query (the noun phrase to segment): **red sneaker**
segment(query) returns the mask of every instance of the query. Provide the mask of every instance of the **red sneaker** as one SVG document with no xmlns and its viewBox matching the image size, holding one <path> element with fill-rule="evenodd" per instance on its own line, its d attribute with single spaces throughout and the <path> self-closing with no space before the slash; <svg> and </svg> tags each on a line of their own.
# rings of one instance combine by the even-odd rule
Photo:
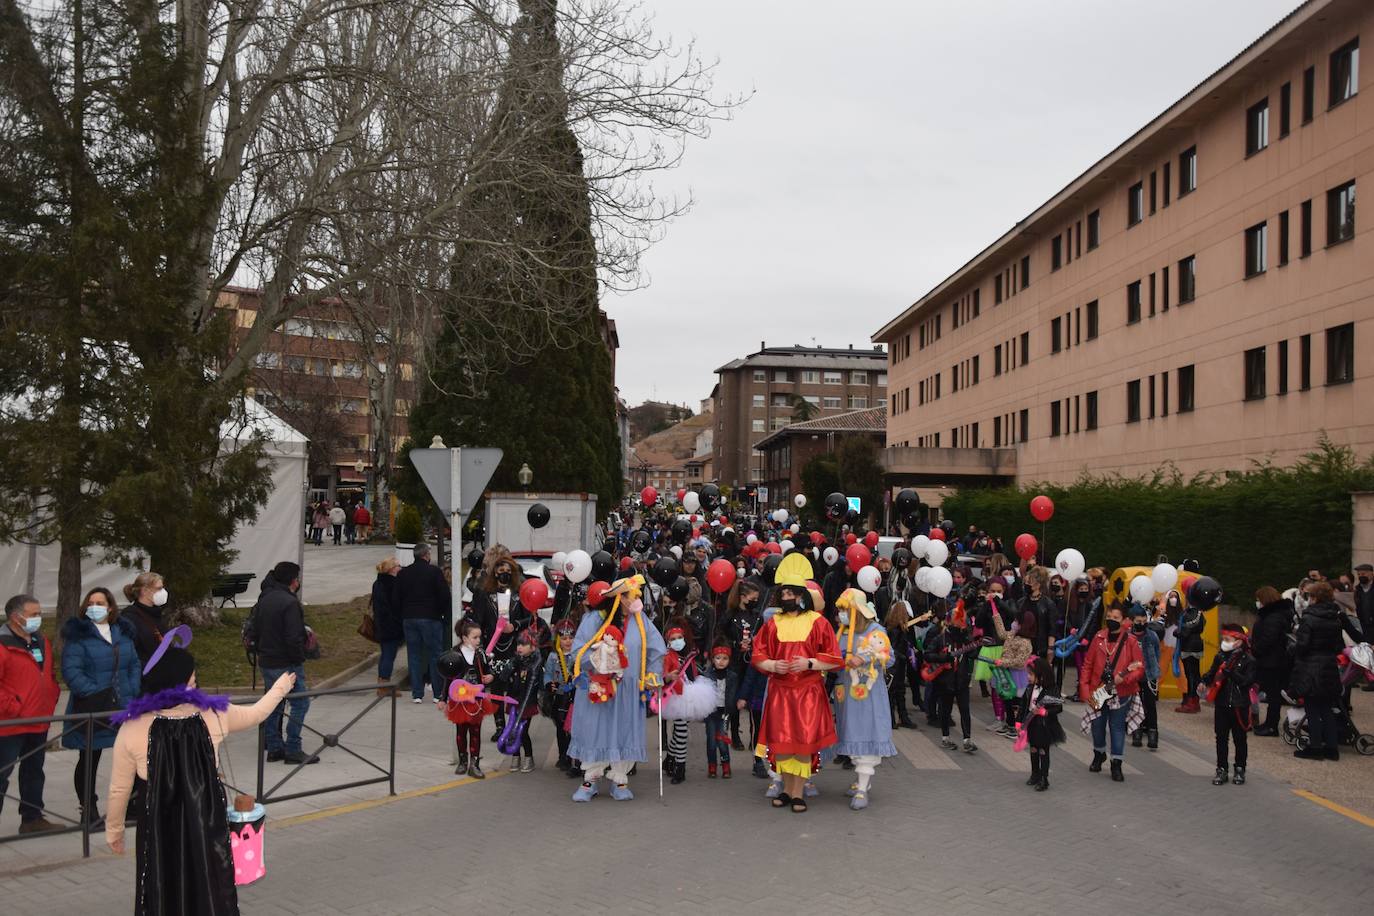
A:
<svg viewBox="0 0 1374 916">
<path fill-rule="evenodd" d="M 723 779 L 728 779 L 732 778 L 731 769 L 731 764 L 728 762 L 723 762 L 721 766 L 722 773 L 721 774 Z"/>
<path fill-rule="evenodd" d="M 708 763 L 708 778 L 716 778 L 717 774 L 717 765 L 714 763 Z"/>
</svg>

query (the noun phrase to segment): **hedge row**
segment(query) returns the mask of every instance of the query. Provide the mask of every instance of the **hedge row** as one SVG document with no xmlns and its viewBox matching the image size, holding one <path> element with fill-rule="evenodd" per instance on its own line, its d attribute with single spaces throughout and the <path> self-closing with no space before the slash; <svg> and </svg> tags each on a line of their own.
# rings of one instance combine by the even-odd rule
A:
<svg viewBox="0 0 1374 916">
<path fill-rule="evenodd" d="M 1374 455 L 1360 462 L 1351 448 L 1335 446 L 1323 435 L 1316 449 L 1288 468 L 1259 462 L 1244 472 L 1202 473 L 1188 480 L 1169 466 L 1146 478 L 1085 475 L 1072 485 L 1032 485 L 1021 487 L 964 489 L 944 501 L 944 516 L 953 520 L 961 533 L 972 523 L 1002 539 L 1010 556 L 1015 537 L 1024 531 L 1041 538 L 1041 526 L 1029 513 L 1030 498 L 1043 493 L 1053 499 L 1056 509 L 1046 528 L 1042 554 L 1050 563 L 1061 548 L 1073 546 L 1083 552 L 1089 566 L 1115 567 L 1197 559 L 1203 572 L 1217 578 L 1227 590 L 1226 602 L 1249 607 L 1255 589 L 1268 583 L 1282 590 L 1293 585 L 1314 566 L 1329 575 L 1349 569 L 1352 538 L 1351 492 L 1374 489 Z"/>
</svg>

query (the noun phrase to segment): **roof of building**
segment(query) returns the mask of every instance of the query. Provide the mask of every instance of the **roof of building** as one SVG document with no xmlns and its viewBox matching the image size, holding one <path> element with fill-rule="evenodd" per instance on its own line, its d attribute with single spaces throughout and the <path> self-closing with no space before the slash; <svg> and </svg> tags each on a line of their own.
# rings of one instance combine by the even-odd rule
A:
<svg viewBox="0 0 1374 916">
<path fill-rule="evenodd" d="M 887 366 L 887 353 L 881 346 L 873 348 L 832 348 L 795 345 L 789 347 L 769 347 L 765 346 L 743 358 L 734 360 L 716 369 L 717 373 L 745 367 L 763 367 L 823 369 L 855 369 L 857 363 L 872 364 L 856 368 L 879 368 Z"/>
<path fill-rule="evenodd" d="M 756 443 L 753 447 L 761 450 L 767 445 L 790 436 L 836 433 L 869 433 L 884 434 L 886 430 L 886 407 L 873 407 L 818 418 L 789 425 L 778 430 Z"/>
<path fill-rule="evenodd" d="M 978 269 L 994 258 L 1004 256 L 1003 250 L 1022 243 L 1030 231 L 1030 227 L 1082 192 L 1112 167 L 1129 160 L 1139 148 L 1154 140 L 1167 125 L 1207 98 L 1246 67 L 1257 61 L 1282 39 L 1331 4 L 1332 0 L 1307 0 L 1182 97 L 1091 166 L 1029 215 L 1015 223 L 1010 229 L 923 296 L 877 330 L 870 338 L 875 341 L 884 340 L 932 300 L 950 293 Z"/>
</svg>

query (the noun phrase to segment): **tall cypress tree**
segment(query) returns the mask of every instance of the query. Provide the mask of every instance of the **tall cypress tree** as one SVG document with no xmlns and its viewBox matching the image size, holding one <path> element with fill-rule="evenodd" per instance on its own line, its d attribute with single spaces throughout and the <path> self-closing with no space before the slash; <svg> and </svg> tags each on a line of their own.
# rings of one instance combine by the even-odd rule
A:
<svg viewBox="0 0 1374 916">
<path fill-rule="evenodd" d="M 437 432 L 451 445 L 500 446 L 507 456 L 491 482 L 494 488 L 514 488 L 519 465 L 530 462 L 540 489 L 596 492 L 602 512 L 618 501 L 623 490 L 611 358 L 600 336 L 596 247 L 581 148 L 570 126 L 558 38 L 556 0 L 520 0 L 520 15 L 513 27 L 507 70 L 489 143 L 506 152 L 480 180 L 483 188 L 468 212 L 477 243 L 461 245 L 455 256 L 446 326 L 436 347 L 430 378 L 411 417 L 411 441 L 423 446 Z M 493 308 L 519 317 L 527 345 L 522 352 L 491 332 L 482 315 Z"/>
</svg>

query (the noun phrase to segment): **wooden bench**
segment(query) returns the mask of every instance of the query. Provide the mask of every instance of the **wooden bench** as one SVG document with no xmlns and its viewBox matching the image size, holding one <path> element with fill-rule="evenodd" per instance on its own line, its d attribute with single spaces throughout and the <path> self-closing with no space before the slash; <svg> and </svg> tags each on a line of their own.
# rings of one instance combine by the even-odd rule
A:
<svg viewBox="0 0 1374 916">
<path fill-rule="evenodd" d="M 219 607 L 223 608 L 226 603 L 233 603 L 237 609 L 236 597 L 247 592 L 250 582 L 257 577 L 252 573 L 230 573 L 215 578 L 212 582 L 212 598 L 222 599 Z"/>
</svg>

